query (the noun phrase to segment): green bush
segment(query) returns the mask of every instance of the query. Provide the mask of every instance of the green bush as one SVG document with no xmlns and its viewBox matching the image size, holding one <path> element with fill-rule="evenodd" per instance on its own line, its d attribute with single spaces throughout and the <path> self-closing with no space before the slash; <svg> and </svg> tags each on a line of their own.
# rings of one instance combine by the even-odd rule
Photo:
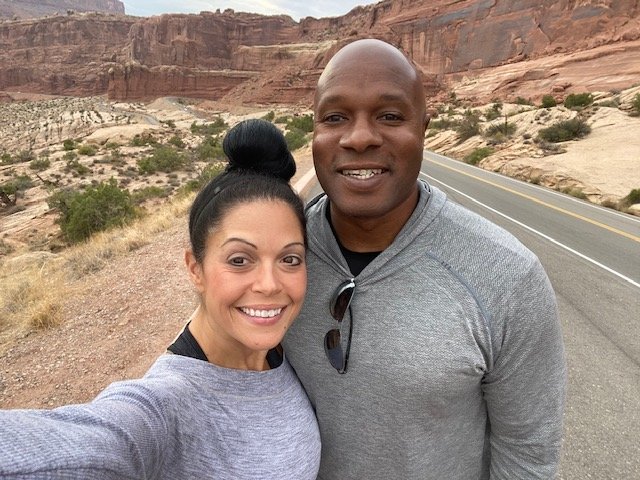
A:
<svg viewBox="0 0 640 480">
<path fill-rule="evenodd" d="M 19 175 L 8 181 L 0 185 L 0 191 L 8 195 L 12 195 L 26 190 L 34 186 L 32 179 L 27 175 Z"/>
<path fill-rule="evenodd" d="M 85 175 L 91 172 L 90 168 L 80 163 L 78 159 L 74 158 L 67 161 L 67 163 L 64 170 L 67 172 L 75 172 L 75 174 L 80 176 Z M 73 153 L 72 151 L 68 153 Z"/>
<path fill-rule="evenodd" d="M 9 165 L 14 163 L 14 160 L 10 153 L 6 152 L 3 152 L 0 156 L 0 164 L 5 165 Z"/>
<path fill-rule="evenodd" d="M 546 128 L 540 130 L 538 134 L 538 138 L 545 141 L 556 143 L 583 137 L 590 133 L 591 129 L 582 118 L 577 117 L 569 120 L 557 122 Z"/>
<path fill-rule="evenodd" d="M 593 103 L 593 95 L 589 93 L 582 93 L 578 94 L 570 94 L 565 100 L 563 105 L 567 108 L 580 108 L 585 107 Z"/>
<path fill-rule="evenodd" d="M 139 171 L 144 174 L 151 174 L 159 171 L 167 173 L 182 169 L 185 166 L 186 162 L 185 156 L 172 147 L 166 146 L 160 146 L 155 149 L 151 156 L 141 159 L 137 162 Z"/>
<path fill-rule="evenodd" d="M 59 223 L 63 234 L 68 241 L 73 243 L 83 241 L 95 233 L 116 226 L 121 226 L 131 219 L 135 217 L 135 210 L 129 193 L 125 190 L 118 188 L 116 180 L 112 178 L 107 182 L 102 182 L 95 187 L 89 187 L 85 192 L 61 191 L 57 192 L 47 199 L 50 207 L 58 209 L 60 213 Z"/>
<path fill-rule="evenodd" d="M 275 113 L 274 111 L 270 111 L 261 118 L 272 123 L 275 118 Z"/>
<path fill-rule="evenodd" d="M 30 162 L 29 168 L 33 170 L 40 171 L 46 170 L 46 169 L 50 167 L 51 163 L 49 159 L 50 158 L 44 157 L 39 159 L 35 159 Z"/>
<path fill-rule="evenodd" d="M 76 147 L 76 142 L 72 139 L 65 139 L 63 143 L 63 149 L 66 151 L 70 151 L 75 149 Z"/>
<path fill-rule="evenodd" d="M 627 208 L 632 205 L 640 203 L 640 188 L 636 189 L 634 189 L 626 196 L 622 199 L 621 204 L 623 207 Z"/>
<path fill-rule="evenodd" d="M 165 188 L 157 186 L 148 186 L 135 191 L 133 193 L 131 196 L 133 202 L 137 205 L 139 205 L 150 199 L 155 198 L 164 198 L 169 195 L 169 191 Z"/>
<path fill-rule="evenodd" d="M 312 132 L 314 128 L 314 122 L 313 115 L 309 114 L 298 116 L 293 116 L 287 124 L 287 129 L 290 130 L 296 129 L 306 133 Z"/>
<path fill-rule="evenodd" d="M 542 97 L 541 106 L 541 108 L 550 108 L 554 107 L 558 104 L 557 103 L 555 99 L 552 95 L 548 94 Z"/>
<path fill-rule="evenodd" d="M 472 152 L 464 157 L 464 161 L 469 164 L 476 165 L 483 159 L 491 155 L 495 150 L 490 147 L 482 147 L 476 149 Z"/>
<path fill-rule="evenodd" d="M 79 155 L 91 156 L 95 156 L 97 152 L 97 150 L 96 146 L 88 144 L 87 144 L 79 146 L 77 150 L 77 151 Z"/>
<path fill-rule="evenodd" d="M 435 130 L 442 130 L 451 129 L 455 128 L 458 124 L 458 122 L 452 119 L 448 118 L 443 118 L 439 119 L 430 121 L 428 128 Z"/>
<path fill-rule="evenodd" d="M 476 135 L 480 134 L 481 131 L 479 121 L 479 115 L 477 111 L 466 110 L 464 118 L 460 121 L 456 127 L 456 131 L 458 134 L 458 139 L 460 143 Z"/>
<path fill-rule="evenodd" d="M 303 131 L 298 129 L 294 129 L 286 132 L 285 136 L 285 140 L 290 151 L 296 150 L 302 147 L 308 143 L 308 139 L 306 133 Z"/>
<path fill-rule="evenodd" d="M 640 116 L 640 93 L 637 93 L 634 97 L 631 103 L 632 108 L 631 115 L 634 116 Z"/>
<path fill-rule="evenodd" d="M 503 107 L 502 103 L 496 102 L 498 103 L 493 103 L 492 107 L 485 113 L 485 118 L 487 121 L 491 121 L 501 116 L 502 109 Z"/>
<path fill-rule="evenodd" d="M 516 104 L 521 105 L 533 105 L 533 104 L 530 99 L 526 99 L 522 97 L 518 96 L 515 101 Z"/>
<path fill-rule="evenodd" d="M 198 160 L 208 161 L 226 158 L 225 157 L 222 147 L 222 143 L 219 137 L 215 137 L 207 134 L 195 150 L 195 155 Z"/>
<path fill-rule="evenodd" d="M 34 154 L 31 150 L 23 150 L 18 153 L 17 158 L 14 158 L 13 163 L 24 163 L 29 162 L 35 159 L 36 158 Z"/>
<path fill-rule="evenodd" d="M 182 139 L 179 135 L 174 135 L 169 139 L 167 143 L 181 149 L 185 148 L 185 144 Z"/>
<path fill-rule="evenodd" d="M 228 128 L 228 124 L 220 117 L 217 117 L 212 123 L 202 124 L 196 124 L 196 122 L 193 122 L 190 129 L 193 134 L 206 135 L 217 135 L 223 132 Z"/>
<path fill-rule="evenodd" d="M 131 146 L 140 147 L 150 145 L 154 145 L 152 146 L 158 145 L 158 142 L 151 133 L 146 132 L 141 134 L 136 134 L 131 141 Z"/>
<path fill-rule="evenodd" d="M 284 115 L 274 119 L 273 123 L 280 124 L 288 124 L 292 117 Z"/>
<path fill-rule="evenodd" d="M 492 124 L 487 127 L 484 133 L 485 137 L 492 137 L 501 134 L 507 137 L 512 135 L 517 131 L 517 126 L 513 123 L 509 123 L 505 116 L 505 121 Z"/>
<path fill-rule="evenodd" d="M 224 171 L 225 164 L 221 162 L 217 162 L 205 166 L 205 167 L 200 173 L 197 178 L 188 181 L 178 190 L 178 195 L 184 195 L 196 191 L 198 191 L 211 180 Z"/>
</svg>

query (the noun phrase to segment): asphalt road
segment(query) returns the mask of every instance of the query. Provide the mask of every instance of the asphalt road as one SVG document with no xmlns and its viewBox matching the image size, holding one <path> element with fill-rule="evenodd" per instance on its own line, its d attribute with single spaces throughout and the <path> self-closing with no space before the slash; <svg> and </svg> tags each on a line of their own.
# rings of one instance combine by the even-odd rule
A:
<svg viewBox="0 0 640 480">
<path fill-rule="evenodd" d="M 569 373 L 568 395 L 565 416 L 563 451 L 559 478 L 563 480 L 633 480 L 640 479 L 640 219 L 593 205 L 566 195 L 467 165 L 426 150 L 421 177 L 447 193 L 452 200 L 489 219 L 512 233 L 539 257 L 547 272 L 556 292 L 563 330 Z M 308 193 L 312 195 L 320 190 L 316 187 Z"/>
<path fill-rule="evenodd" d="M 538 256 L 546 269 L 556 292 L 563 329 L 569 372 L 569 385 L 565 421 L 563 452 L 560 479 L 640 479 L 640 219 L 596 206 L 555 192 L 466 165 L 426 151 L 422 175 L 433 185 L 445 191 L 450 198 L 498 224 L 512 233 Z"/>
</svg>

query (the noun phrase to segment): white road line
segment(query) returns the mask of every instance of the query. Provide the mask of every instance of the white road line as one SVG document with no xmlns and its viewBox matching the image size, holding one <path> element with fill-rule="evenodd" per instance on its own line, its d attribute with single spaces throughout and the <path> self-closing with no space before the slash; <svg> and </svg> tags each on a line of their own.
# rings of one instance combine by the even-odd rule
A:
<svg viewBox="0 0 640 480">
<path fill-rule="evenodd" d="M 499 173 L 468 165 L 456 160 L 451 159 L 447 157 L 428 150 L 426 150 L 427 157 L 422 157 L 426 161 L 431 161 L 437 164 L 435 160 L 427 155 L 432 155 L 438 157 L 438 160 L 444 160 L 454 165 L 459 169 L 465 168 L 469 171 L 480 174 L 485 174 L 489 176 L 496 176 L 505 181 L 515 183 L 526 188 L 530 188 L 544 193 L 560 197 L 565 200 L 574 202 L 587 208 L 596 209 L 603 213 L 620 217 L 630 221 L 640 223 L 640 218 L 632 215 L 625 214 L 613 209 L 604 207 L 600 205 L 578 199 L 549 188 L 510 177 Z"/>
<path fill-rule="evenodd" d="M 638 288 L 640 288 L 640 283 L 636 282 L 630 278 L 608 267 L 585 255 L 569 247 L 541 232 L 493 208 L 458 190 L 440 181 L 429 175 L 420 172 L 421 175 L 442 185 L 454 192 L 500 216 L 530 231 L 585 260 L 603 269 Z"/>
</svg>

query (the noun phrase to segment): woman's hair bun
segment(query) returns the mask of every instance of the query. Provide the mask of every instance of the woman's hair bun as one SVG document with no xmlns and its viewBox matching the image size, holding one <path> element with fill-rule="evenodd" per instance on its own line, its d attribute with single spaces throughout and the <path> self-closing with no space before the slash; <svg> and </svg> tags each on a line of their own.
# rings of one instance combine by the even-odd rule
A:
<svg viewBox="0 0 640 480">
<path fill-rule="evenodd" d="M 276 126 L 266 120 L 256 119 L 249 119 L 238 123 L 228 131 L 223 141 L 223 150 L 229 161 L 228 171 L 238 170 L 249 171 L 274 176 L 289 181 L 296 172 L 295 162 L 288 148 L 283 134 Z"/>
</svg>

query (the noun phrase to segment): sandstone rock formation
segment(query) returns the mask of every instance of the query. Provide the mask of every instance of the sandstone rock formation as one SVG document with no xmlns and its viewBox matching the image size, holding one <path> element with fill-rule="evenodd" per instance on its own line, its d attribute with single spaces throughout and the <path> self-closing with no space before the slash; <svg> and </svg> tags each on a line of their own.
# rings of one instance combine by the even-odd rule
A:
<svg viewBox="0 0 640 480">
<path fill-rule="evenodd" d="M 99 12 L 125 14 L 124 4 L 118 0 L 14 0 L 0 0 L 0 18 L 17 18 L 21 19 L 28 18 L 36 18 L 59 13 L 64 13 L 71 10 L 78 12 Z"/>
<path fill-rule="evenodd" d="M 430 0 L 384 0 L 376 4 L 356 8 L 342 17 L 316 19 L 309 16 L 297 23 L 287 16 L 266 16 L 229 11 L 205 12 L 198 15 L 165 15 L 142 19 L 122 16 L 76 15 L 39 20 L 0 23 L 0 89 L 75 95 L 108 94 L 111 99 L 136 100 L 164 96 L 178 96 L 221 99 L 231 103 L 310 103 L 315 81 L 324 64 L 341 45 L 358 37 L 380 37 L 402 48 L 423 72 L 429 95 L 451 90 L 480 102 L 499 97 L 525 96 L 535 98 L 551 93 L 559 97 L 574 91 L 599 89 L 608 90 L 628 87 L 640 78 L 640 0 Z"/>
</svg>

